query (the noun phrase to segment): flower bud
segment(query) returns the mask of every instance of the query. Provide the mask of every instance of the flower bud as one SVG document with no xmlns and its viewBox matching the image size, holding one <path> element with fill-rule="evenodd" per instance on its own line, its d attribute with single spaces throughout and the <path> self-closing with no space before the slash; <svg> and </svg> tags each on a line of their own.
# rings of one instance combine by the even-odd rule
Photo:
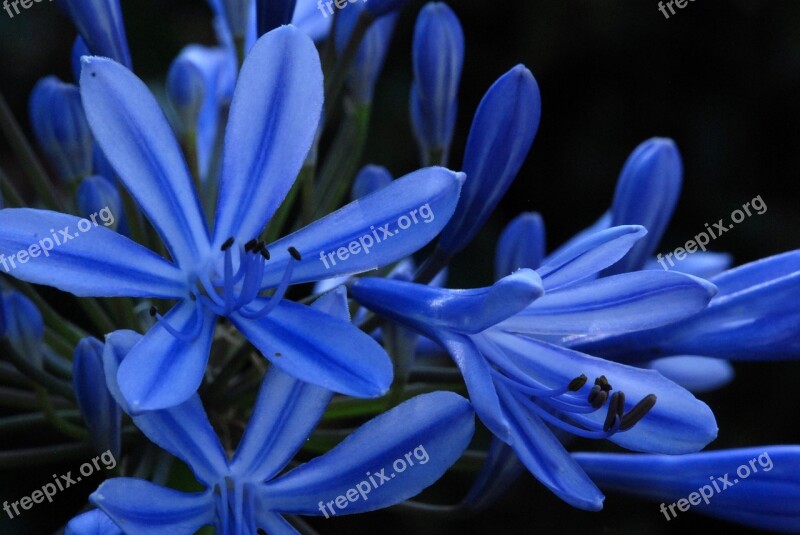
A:
<svg viewBox="0 0 800 535">
<path fill-rule="evenodd" d="M 42 363 L 41 347 L 44 337 L 44 322 L 38 309 L 32 301 L 18 291 L 10 290 L 2 293 L 2 305 L 5 328 L 4 333 L 14 349 L 20 356 L 41 369 Z"/>
<path fill-rule="evenodd" d="M 132 64 L 123 22 L 122 13 L 119 0 L 55 0 L 57 4 L 70 18 L 85 41 L 91 54 L 110 58 L 130 68 Z"/>
<path fill-rule="evenodd" d="M 357 200 L 383 188 L 392 182 L 393 177 L 385 167 L 373 165 L 367 165 L 359 172 L 354 181 L 351 193 L 351 200 Z"/>
<path fill-rule="evenodd" d="M 79 408 L 89 430 L 93 445 L 97 452 L 111 451 L 114 458 L 119 458 L 121 439 L 121 409 L 112 396 L 106 384 L 106 378 L 103 365 L 103 356 L 104 344 L 95 338 L 87 337 L 79 342 L 74 352 L 73 369 L 73 384 Z"/>
</svg>

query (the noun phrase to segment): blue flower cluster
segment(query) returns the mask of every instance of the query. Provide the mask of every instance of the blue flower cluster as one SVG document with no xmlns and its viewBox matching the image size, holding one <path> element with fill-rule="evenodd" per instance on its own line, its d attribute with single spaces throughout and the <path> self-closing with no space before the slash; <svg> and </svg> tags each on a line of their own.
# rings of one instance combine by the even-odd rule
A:
<svg viewBox="0 0 800 535">
<path fill-rule="evenodd" d="M 56 0 L 80 33 L 72 52 L 75 84 L 46 76 L 29 98 L 33 133 L 57 180 L 37 182 L 37 208 L 29 207 L 13 187 L 0 216 L 0 256 L 27 249 L 55 229 L 73 230 L 94 210 L 109 209 L 117 223 L 18 264 L 4 281 L 0 322 L 9 363 L 0 362 L 0 380 L 34 397 L 48 424 L 78 443 L 123 459 L 118 473 L 90 494 L 91 509 L 68 522 L 66 534 L 190 534 L 210 525 L 220 534 L 293 533 L 307 528 L 305 516 L 366 513 L 407 501 L 438 481 L 472 447 L 486 460 L 461 501 L 440 511 L 472 511 L 489 507 L 525 470 L 575 509 L 602 510 L 604 488 L 658 501 L 672 501 L 705 484 L 708 477 L 767 450 L 775 467 L 695 510 L 723 519 L 775 531 L 800 532 L 800 446 L 781 445 L 703 452 L 719 432 L 713 411 L 694 395 L 733 381 L 732 360 L 800 358 L 800 250 L 731 269 L 729 256 L 700 251 L 671 271 L 661 270 L 653 257 L 677 204 L 683 173 L 680 153 L 672 139 L 652 138 L 636 148 L 622 168 L 612 206 L 591 226 L 548 254 L 542 216 L 521 213 L 497 239 L 494 284 L 474 289 L 448 288 L 447 268 L 476 237 L 521 170 L 536 137 L 542 110 L 539 85 L 528 67 L 515 65 L 489 88 L 474 115 L 459 171 L 449 169 L 465 50 L 464 32 L 453 9 L 436 1 L 421 9 L 414 29 L 409 114 L 423 167 L 397 179 L 381 166 L 358 168 L 366 139 L 374 93 L 404 0 L 356 2 L 323 18 L 312 0 L 210 0 L 218 45 L 189 45 L 178 54 L 166 75 L 161 102 L 135 73 L 118 0 Z M 425 206 L 432 218 L 393 235 L 387 243 L 329 264 L 318 261 L 319 251 L 335 251 Z M 356 484 L 420 446 L 430 459 L 357 499 Z M 33 285 L 49 286 L 75 296 L 86 318 L 70 320 Z M 570 453 L 572 438 L 607 440 L 633 453 Z M 475 441 L 475 414 L 491 440 Z"/>
</svg>

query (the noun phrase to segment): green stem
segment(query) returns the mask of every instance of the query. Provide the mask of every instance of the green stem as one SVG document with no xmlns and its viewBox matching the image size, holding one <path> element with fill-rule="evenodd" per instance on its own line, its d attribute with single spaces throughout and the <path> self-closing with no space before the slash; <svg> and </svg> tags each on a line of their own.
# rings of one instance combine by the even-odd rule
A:
<svg viewBox="0 0 800 535">
<path fill-rule="evenodd" d="M 48 423 L 55 429 L 59 431 L 66 436 L 81 441 L 89 440 L 90 436 L 87 430 L 81 426 L 72 424 L 60 417 L 58 413 L 53 406 L 48 393 L 42 386 L 35 387 L 37 399 L 43 414 Z"/>
<path fill-rule="evenodd" d="M 38 411 L 39 407 L 38 402 L 35 395 L 28 391 L 15 388 L 4 387 L 0 386 L 0 406 L 14 409 Z M 70 408 L 73 406 L 64 400 L 55 399 L 53 405 L 59 408 Z"/>
<path fill-rule="evenodd" d="M 0 348 L 8 360 L 23 374 L 31 380 L 51 391 L 59 394 L 71 400 L 75 400 L 75 396 L 71 386 L 67 383 L 54 377 L 33 365 L 20 355 L 16 351 L 7 340 L 0 341 Z"/>
<path fill-rule="evenodd" d="M 4 202 L 6 206 L 15 207 L 20 207 L 25 206 L 25 202 L 20 194 L 4 171 L 0 167 L 0 185 Z"/>
<path fill-rule="evenodd" d="M 15 469 L 44 464 L 52 464 L 79 461 L 93 456 L 95 452 L 92 446 L 87 443 L 70 443 L 51 446 L 38 447 L 6 451 L 0 451 L 0 470 Z"/>
<path fill-rule="evenodd" d="M 11 416 L 0 419 L 0 434 L 7 436 L 12 433 L 18 435 L 30 431 L 37 431 L 48 425 L 48 421 L 43 413 L 35 413 Z M 81 413 L 77 410 L 72 409 L 70 410 L 59 410 L 55 411 L 57 417 L 63 420 L 70 420 L 81 421 Z"/>
<path fill-rule="evenodd" d="M 46 324 L 51 327 L 73 345 L 77 345 L 80 340 L 88 335 L 88 333 L 65 319 L 52 308 L 34 289 L 30 284 L 13 278 L 11 281 L 17 289 L 33 301 L 39 310 Z"/>
<path fill-rule="evenodd" d="M 364 10 L 359 16 L 348 41 L 343 51 L 334 65 L 332 72 L 326 73 L 325 82 L 325 118 L 329 117 L 331 111 L 338 101 L 353 63 L 357 55 L 359 47 L 374 18 L 368 11 Z"/>
<path fill-rule="evenodd" d="M 101 333 L 109 333 L 116 330 L 116 326 L 105 310 L 96 299 L 87 297 L 85 298 L 77 298 L 79 304 L 84 311 Z"/>
<path fill-rule="evenodd" d="M 422 284 L 426 284 L 432 280 L 441 270 L 448 266 L 452 256 L 451 254 L 444 251 L 437 247 L 434 251 L 424 262 L 415 275 L 414 282 Z"/>
</svg>

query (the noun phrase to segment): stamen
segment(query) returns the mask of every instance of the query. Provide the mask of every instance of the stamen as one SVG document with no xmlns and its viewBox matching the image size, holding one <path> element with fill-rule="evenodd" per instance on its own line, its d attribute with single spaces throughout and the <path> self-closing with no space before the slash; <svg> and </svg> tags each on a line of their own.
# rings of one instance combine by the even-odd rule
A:
<svg viewBox="0 0 800 535">
<path fill-rule="evenodd" d="M 221 251 L 225 251 L 229 249 L 234 243 L 235 240 L 234 237 L 230 237 L 225 241 L 221 247 Z"/>
<path fill-rule="evenodd" d="M 581 376 L 575 378 L 570 382 L 568 386 L 568 391 L 575 392 L 581 389 L 585 385 L 588 380 L 587 376 L 583 374 L 579 375 Z"/>
<path fill-rule="evenodd" d="M 260 249 L 260 253 L 265 260 L 270 260 L 270 254 L 267 248 L 265 247 L 264 247 Z"/>
<path fill-rule="evenodd" d="M 290 254 L 295 260 L 300 261 L 302 260 L 302 257 L 298 250 L 292 246 L 291 245 L 288 249 L 288 250 Z"/>
<path fill-rule="evenodd" d="M 264 317 L 277 307 L 280 302 L 284 297 L 290 283 L 295 264 L 295 262 L 289 261 L 285 272 L 281 281 L 265 306 L 261 310 L 255 311 L 249 311 L 244 308 L 240 309 L 239 313 L 243 316 L 249 319 L 259 319 Z M 294 248 L 290 247 L 289 250 L 295 260 L 300 260 L 291 252 Z"/>
<path fill-rule="evenodd" d="M 621 427 L 621 419 L 623 418 L 624 410 L 625 396 L 623 392 L 617 391 L 612 395 L 609 403 L 607 415 L 603 427 L 604 431 L 609 431 L 617 422 Z"/>
<path fill-rule="evenodd" d="M 260 242 L 255 238 L 248 241 L 245 245 L 245 251 L 249 253 L 256 249 L 256 245 Z"/>
<path fill-rule="evenodd" d="M 599 376 L 601 377 L 595 379 L 595 385 L 599 385 L 603 391 L 608 392 L 612 390 L 613 388 L 609 383 L 607 379 L 604 375 Z"/>
<path fill-rule="evenodd" d="M 590 401 L 591 406 L 597 409 L 601 408 L 605 403 L 608 398 L 608 395 L 606 391 L 601 390 L 595 395 L 593 400 Z M 593 388 L 593 392 L 595 392 Z"/>
<path fill-rule="evenodd" d="M 656 402 L 657 398 L 655 394 L 650 394 L 641 400 L 626 414 L 622 418 L 620 429 L 621 431 L 625 431 L 631 428 L 635 425 L 652 409 Z"/>
<path fill-rule="evenodd" d="M 159 314 L 158 309 L 152 305 L 149 312 L 152 317 L 156 318 L 158 324 L 159 324 L 171 335 L 177 339 L 184 342 L 192 342 L 199 336 L 201 331 L 203 322 L 202 317 L 202 312 L 200 306 L 195 306 L 195 314 L 194 325 L 192 329 L 189 333 L 184 333 L 177 330 L 171 326 L 161 314 Z"/>
</svg>

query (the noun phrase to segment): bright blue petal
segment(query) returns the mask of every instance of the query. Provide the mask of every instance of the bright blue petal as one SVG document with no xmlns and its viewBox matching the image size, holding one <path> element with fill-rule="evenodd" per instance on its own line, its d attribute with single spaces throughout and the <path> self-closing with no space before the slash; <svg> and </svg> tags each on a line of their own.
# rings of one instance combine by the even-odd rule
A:
<svg viewBox="0 0 800 535">
<path fill-rule="evenodd" d="M 106 386 L 106 378 L 103 365 L 104 344 L 95 338 L 88 337 L 81 340 L 75 350 L 73 362 L 73 384 L 79 408 L 90 432 L 93 444 L 97 452 L 110 451 L 115 459 L 120 459 L 121 437 L 121 424 L 122 412 L 120 407 L 114 399 Z"/>
<path fill-rule="evenodd" d="M 787 533 L 800 533 L 800 446 L 768 445 L 764 446 L 714 451 L 678 456 L 667 456 L 591 453 L 575 453 L 574 457 L 602 488 L 664 503 L 665 509 L 672 505 L 676 516 L 681 512 L 674 505 L 679 499 L 692 500 L 691 511 L 742 524 L 758 529 Z M 674 516 L 662 510 L 668 521 Z"/>
<path fill-rule="evenodd" d="M 519 394 L 512 392 L 506 385 L 498 384 L 498 392 L 506 409 L 507 416 L 511 425 L 511 445 L 521 461 L 538 480 L 562 499 L 574 507 L 590 511 L 602 510 L 604 496 L 582 469 L 572 460 L 564 447 L 537 415 L 525 410 L 518 398 Z"/>
<path fill-rule="evenodd" d="M 536 270 L 543 279 L 545 288 L 549 292 L 581 281 L 591 277 L 623 257 L 647 232 L 643 227 L 634 225 L 613 227 L 573 240 L 569 247 L 560 249 L 546 258 L 542 265 Z"/>
<path fill-rule="evenodd" d="M 727 253 L 704 252 L 699 251 L 687 256 L 683 260 L 676 263 L 675 266 L 670 266 L 668 260 L 662 257 L 660 260 L 656 259 L 651 259 L 645 264 L 644 269 L 663 270 L 666 265 L 669 271 L 684 273 L 707 279 L 715 276 L 730 268 L 733 262 L 732 256 Z"/>
<path fill-rule="evenodd" d="M 464 333 L 475 333 L 480 332 L 523 310 L 543 294 L 541 281 L 534 270 L 524 269 L 505 277 L 489 287 L 465 290 L 456 290 L 437 288 L 415 283 L 371 277 L 361 278 L 354 282 L 351 288 L 352 296 L 363 305 L 388 318 L 406 324 L 425 333 L 446 330 Z"/>
<path fill-rule="evenodd" d="M 124 27 L 122 13 L 119 0 L 56 0 L 57 5 L 68 15 L 77 28 L 93 55 L 108 57 L 130 68 L 132 64 Z"/>
<path fill-rule="evenodd" d="M 341 393 L 357 397 L 377 397 L 387 392 L 392 380 L 392 370 L 391 361 L 379 344 L 366 334 L 348 322 L 300 304 L 284 300 L 268 315 L 260 319 L 248 319 L 234 313 L 230 318 L 237 327 L 275 366 L 295 378 Z M 263 301 L 257 299 L 256 306 L 263 306 Z"/>
<path fill-rule="evenodd" d="M 517 217 L 503 230 L 498 241 L 495 256 L 495 276 L 499 279 L 521 268 L 536 269 L 540 267 L 545 254 L 545 229 L 543 220 L 540 214 L 533 212 L 527 212 Z"/>
<path fill-rule="evenodd" d="M 65 535 L 123 535 L 123 533 L 119 528 L 105 513 L 98 509 L 94 509 L 73 518 L 67 525 L 65 529 Z"/>
<path fill-rule="evenodd" d="M 211 491 L 189 494 L 162 487 L 145 480 L 126 478 L 116 478 L 104 482 L 90 497 L 91 503 L 103 510 L 127 535 L 151 535 L 155 533 L 195 533 L 201 526 L 213 524 L 215 516 L 214 498 Z"/>
<path fill-rule="evenodd" d="M 639 145 L 630 156 L 626 162 L 619 177 L 612 207 L 612 226 L 625 225 L 642 225 L 648 230 L 648 235 L 635 246 L 631 250 L 622 260 L 607 270 L 605 274 L 617 274 L 642 268 L 647 260 L 655 252 L 671 218 L 680 194 L 683 171 L 680 154 L 673 140 L 666 138 L 652 138 Z"/>
<path fill-rule="evenodd" d="M 533 335 L 587 335 L 621 333 L 657 327 L 687 318 L 704 309 L 716 292 L 714 285 L 703 280 L 679 273 L 648 271 L 641 271 L 608 277 L 565 288 L 545 295 L 520 312 L 497 326 L 503 330 Z"/>
<path fill-rule="evenodd" d="M 209 251 L 207 226 L 194 187 L 179 145 L 160 107 L 145 84 L 131 72 L 116 62 L 100 57 L 84 57 L 80 86 L 87 117 L 97 141 L 124 184 L 153 225 L 168 248 L 173 259 L 180 265 L 192 266 Z"/>
<path fill-rule="evenodd" d="M 204 375 L 212 341 L 216 316 L 201 306 L 199 335 L 189 343 L 174 337 L 159 323 L 153 326 L 140 342 L 132 350 L 120 367 L 118 378 L 121 391 L 133 413 L 168 408 L 181 404 L 192 396 L 201 384 Z M 164 318 L 173 329 L 186 333 L 195 329 L 198 321 L 197 304 L 187 300 L 176 305 Z"/>
<path fill-rule="evenodd" d="M 731 364 L 727 361 L 715 358 L 696 356 L 673 356 L 653 360 L 646 364 L 647 368 L 656 370 L 664 376 L 690 391 L 694 393 L 701 393 L 717 389 L 729 383 L 734 379 L 735 373 Z"/>
<path fill-rule="evenodd" d="M 317 0 L 298 0 L 292 20 L 292 24 L 307 33 L 310 37 L 316 41 L 320 40 L 328 35 L 332 25 L 333 17 L 324 12 L 320 13 Z"/>
<path fill-rule="evenodd" d="M 355 201 L 379 190 L 391 184 L 394 178 L 385 167 L 373 165 L 367 165 L 359 171 L 354 181 L 351 192 L 351 200 Z"/>
<path fill-rule="evenodd" d="M 78 296 L 114 297 L 118 296 L 175 298 L 186 295 L 186 276 L 173 265 L 149 250 L 121 235 L 104 227 L 101 221 L 96 225 L 71 215 L 42 210 L 17 208 L 0 210 L 0 254 L 0 262 L 7 273 L 21 280 L 55 287 Z M 20 264 L 19 253 L 27 249 L 27 260 Z M 90 224 L 85 233 L 78 230 L 88 227 L 85 222 Z M 71 238 L 66 241 L 64 233 Z"/>
<path fill-rule="evenodd" d="M 241 70 L 231 106 L 225 141 L 214 237 L 215 245 L 219 246 L 232 236 L 244 243 L 258 236 L 294 183 L 314 139 L 323 103 L 322 74 L 318 53 L 311 40 L 295 27 L 286 26 L 275 30 L 259 39 L 248 55 Z"/>
<path fill-rule="evenodd" d="M 452 220 L 442 233 L 439 247 L 447 253 L 456 254 L 469 243 L 491 214 L 515 178 L 529 152 L 538 128 L 541 111 L 541 100 L 538 86 L 531 72 L 519 64 L 497 80 L 484 97 L 475 115 L 467 143 L 463 165 L 463 171 L 467 177 L 462 196 Z"/>
<path fill-rule="evenodd" d="M 455 208 L 464 175 L 439 167 L 433 167 L 420 170 L 395 180 L 388 186 L 366 197 L 350 203 L 337 211 L 268 246 L 273 258 L 266 264 L 262 287 L 267 289 L 277 285 L 290 261 L 295 262 L 287 250 L 292 245 L 304 256 L 297 264 L 292 275 L 292 282 L 308 282 L 344 274 L 357 273 L 382 267 L 416 252 L 432 240 L 448 221 Z M 407 220 L 408 227 L 400 230 L 400 225 L 406 225 Z"/>
<path fill-rule="evenodd" d="M 626 394 L 625 411 L 629 411 L 640 400 L 652 393 L 658 397 L 655 405 L 633 428 L 612 435 L 609 440 L 628 449 L 654 453 L 679 454 L 699 451 L 717 436 L 716 420 L 708 406 L 694 397 L 691 393 L 654 371 L 636 368 L 608 361 L 532 339 L 492 330 L 484 334 L 473 337 L 481 351 L 502 371 L 522 382 L 526 376 L 532 378 L 546 388 L 564 388 L 575 378 L 583 374 L 591 379 L 604 375 L 615 390 Z M 606 407 L 595 412 L 584 414 L 570 413 L 568 417 L 582 425 L 602 427 L 607 413 Z M 592 385 L 590 381 L 578 391 L 565 397 L 574 404 L 584 403 Z"/>
<path fill-rule="evenodd" d="M 462 454 L 468 445 L 474 433 L 474 414 L 468 402 L 459 395 L 447 392 L 435 392 L 416 397 L 367 422 L 332 450 L 260 488 L 259 497 L 263 508 L 277 512 L 322 515 L 318 503 L 333 500 L 361 484 L 363 489 L 369 488 L 371 493 L 357 496 L 336 514 L 357 514 L 390 506 L 416 495 L 439 479 Z M 376 474 L 383 470 L 389 481 L 376 488 L 370 485 L 369 473 Z"/>
</svg>

